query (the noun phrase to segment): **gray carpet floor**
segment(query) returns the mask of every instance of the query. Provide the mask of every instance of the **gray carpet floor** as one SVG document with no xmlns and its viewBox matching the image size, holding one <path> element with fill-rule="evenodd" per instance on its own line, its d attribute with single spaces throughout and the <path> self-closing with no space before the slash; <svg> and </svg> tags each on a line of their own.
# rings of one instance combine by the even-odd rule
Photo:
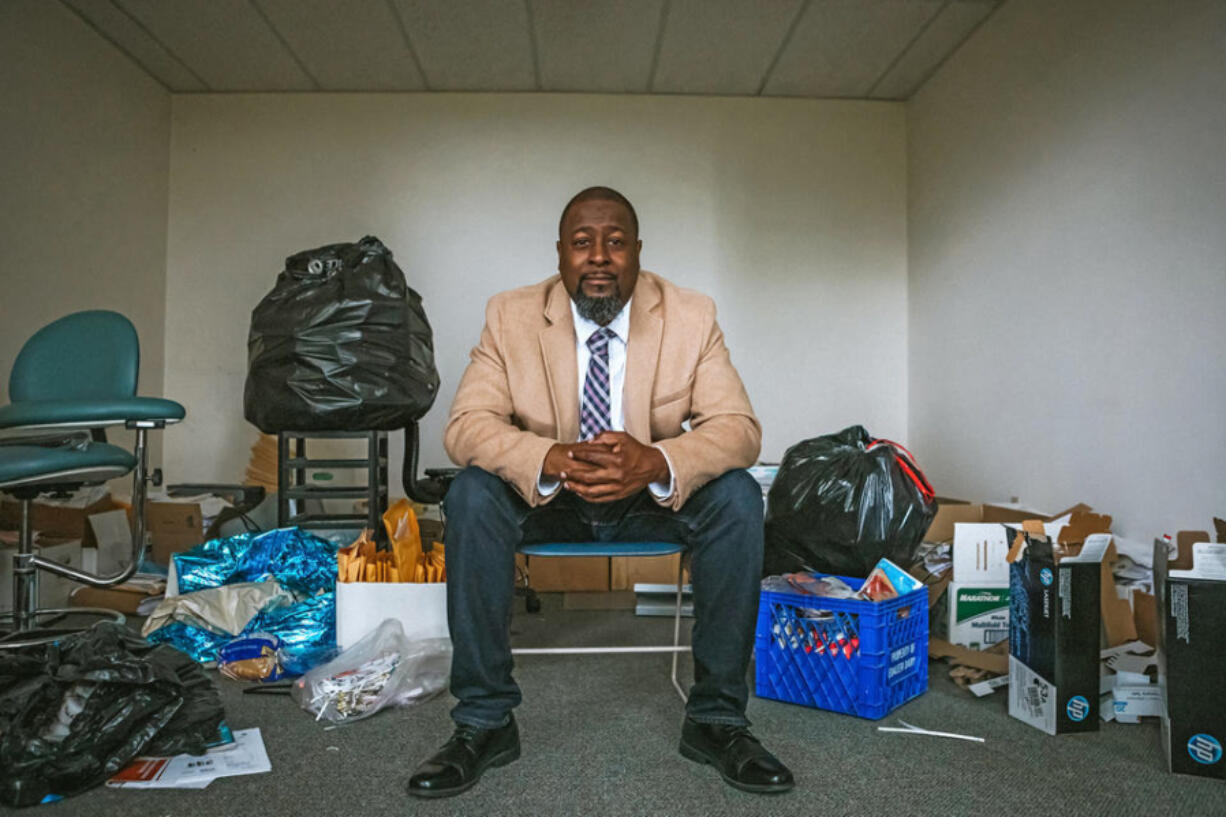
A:
<svg viewBox="0 0 1226 817">
<path fill-rule="evenodd" d="M 218 677 L 232 728 L 260 727 L 273 766 L 270 774 L 217 780 L 202 791 L 96 790 L 35 810 L 46 817 L 188 817 L 192 815 L 481 815 L 815 815 L 819 814 L 908 815 L 1226 815 L 1226 783 L 1166 773 L 1155 719 L 1137 725 L 1105 724 L 1099 733 L 1051 737 L 1008 717 L 1003 693 L 978 700 L 949 682 L 944 665 L 931 664 L 929 692 L 878 722 L 751 697 L 748 713 L 762 742 L 794 770 L 798 785 L 789 794 L 767 797 L 741 793 L 725 785 L 712 768 L 687 761 L 676 752 L 683 706 L 668 680 L 668 657 L 647 656 L 522 656 L 515 671 L 525 696 L 518 713 L 524 755 L 517 763 L 489 771 L 475 789 L 459 797 L 425 802 L 407 797 L 403 788 L 413 768 L 450 736 L 449 697 L 443 696 L 411 708 L 387 711 L 349 726 L 327 728 L 284 697 L 242 695 L 240 684 Z M 543 613 L 532 616 L 517 611 L 513 627 L 516 645 L 667 643 L 672 619 L 642 619 L 629 612 L 563 611 L 560 597 L 546 595 Z M 899 717 L 921 727 L 983 736 L 985 744 L 878 732 L 877 725 L 891 725 Z"/>
</svg>

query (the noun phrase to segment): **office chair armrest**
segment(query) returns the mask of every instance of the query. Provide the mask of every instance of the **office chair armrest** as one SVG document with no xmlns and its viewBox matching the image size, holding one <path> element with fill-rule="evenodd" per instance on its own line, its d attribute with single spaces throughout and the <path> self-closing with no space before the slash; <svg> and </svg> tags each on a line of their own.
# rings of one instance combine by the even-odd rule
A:
<svg viewBox="0 0 1226 817">
<path fill-rule="evenodd" d="M 134 397 L 99 400 L 66 400 L 20 401 L 0 408 L 0 438 L 8 439 L 44 436 L 54 429 L 93 428 L 147 421 L 170 424 L 181 420 L 185 415 L 185 407 L 173 401 L 159 398 Z"/>
</svg>

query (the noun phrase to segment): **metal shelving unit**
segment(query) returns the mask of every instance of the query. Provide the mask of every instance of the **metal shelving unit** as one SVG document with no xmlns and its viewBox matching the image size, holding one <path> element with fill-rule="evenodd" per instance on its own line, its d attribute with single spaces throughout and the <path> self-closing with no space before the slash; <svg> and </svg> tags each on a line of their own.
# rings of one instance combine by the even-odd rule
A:
<svg viewBox="0 0 1226 817">
<path fill-rule="evenodd" d="M 381 543 L 386 537 L 381 520 L 388 503 L 388 433 L 384 431 L 285 431 L 278 433 L 278 527 L 297 526 L 308 529 L 371 528 Z M 308 453 L 308 440 L 332 440 L 337 439 L 361 439 L 367 442 L 367 456 L 354 458 L 311 458 Z M 324 486 L 311 483 L 308 478 L 310 472 L 323 470 L 334 471 L 347 469 L 366 471 L 365 485 Z M 367 499 L 367 514 L 308 511 L 307 500 Z"/>
</svg>

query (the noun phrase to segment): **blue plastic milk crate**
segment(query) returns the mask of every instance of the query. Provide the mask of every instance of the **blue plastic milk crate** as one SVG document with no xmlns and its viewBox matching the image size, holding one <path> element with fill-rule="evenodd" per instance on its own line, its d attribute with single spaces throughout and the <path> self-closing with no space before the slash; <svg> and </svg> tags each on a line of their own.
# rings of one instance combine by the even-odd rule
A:
<svg viewBox="0 0 1226 817">
<path fill-rule="evenodd" d="M 830 598 L 797 593 L 761 591 L 755 643 L 756 696 L 840 712 L 876 720 L 926 691 L 928 678 L 928 595 L 926 586 L 899 597 L 881 602 Z M 863 584 L 863 579 L 839 577 L 855 591 Z"/>
</svg>

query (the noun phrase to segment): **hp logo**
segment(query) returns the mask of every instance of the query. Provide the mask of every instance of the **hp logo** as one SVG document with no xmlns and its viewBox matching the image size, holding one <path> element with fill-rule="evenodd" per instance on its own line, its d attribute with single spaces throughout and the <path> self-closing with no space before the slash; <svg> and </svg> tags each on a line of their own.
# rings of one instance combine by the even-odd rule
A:
<svg viewBox="0 0 1226 817">
<path fill-rule="evenodd" d="M 1075 722 L 1081 722 L 1086 718 L 1090 710 L 1090 705 L 1085 697 L 1079 695 L 1071 698 L 1066 705 L 1066 710 L 1070 719 Z"/>
<path fill-rule="evenodd" d="M 1221 760 L 1223 753 L 1222 744 L 1213 736 L 1204 733 L 1200 733 L 1191 737 L 1188 741 L 1187 746 L 1189 754 L 1193 760 L 1201 764 L 1210 765 L 1216 763 Z"/>
</svg>

